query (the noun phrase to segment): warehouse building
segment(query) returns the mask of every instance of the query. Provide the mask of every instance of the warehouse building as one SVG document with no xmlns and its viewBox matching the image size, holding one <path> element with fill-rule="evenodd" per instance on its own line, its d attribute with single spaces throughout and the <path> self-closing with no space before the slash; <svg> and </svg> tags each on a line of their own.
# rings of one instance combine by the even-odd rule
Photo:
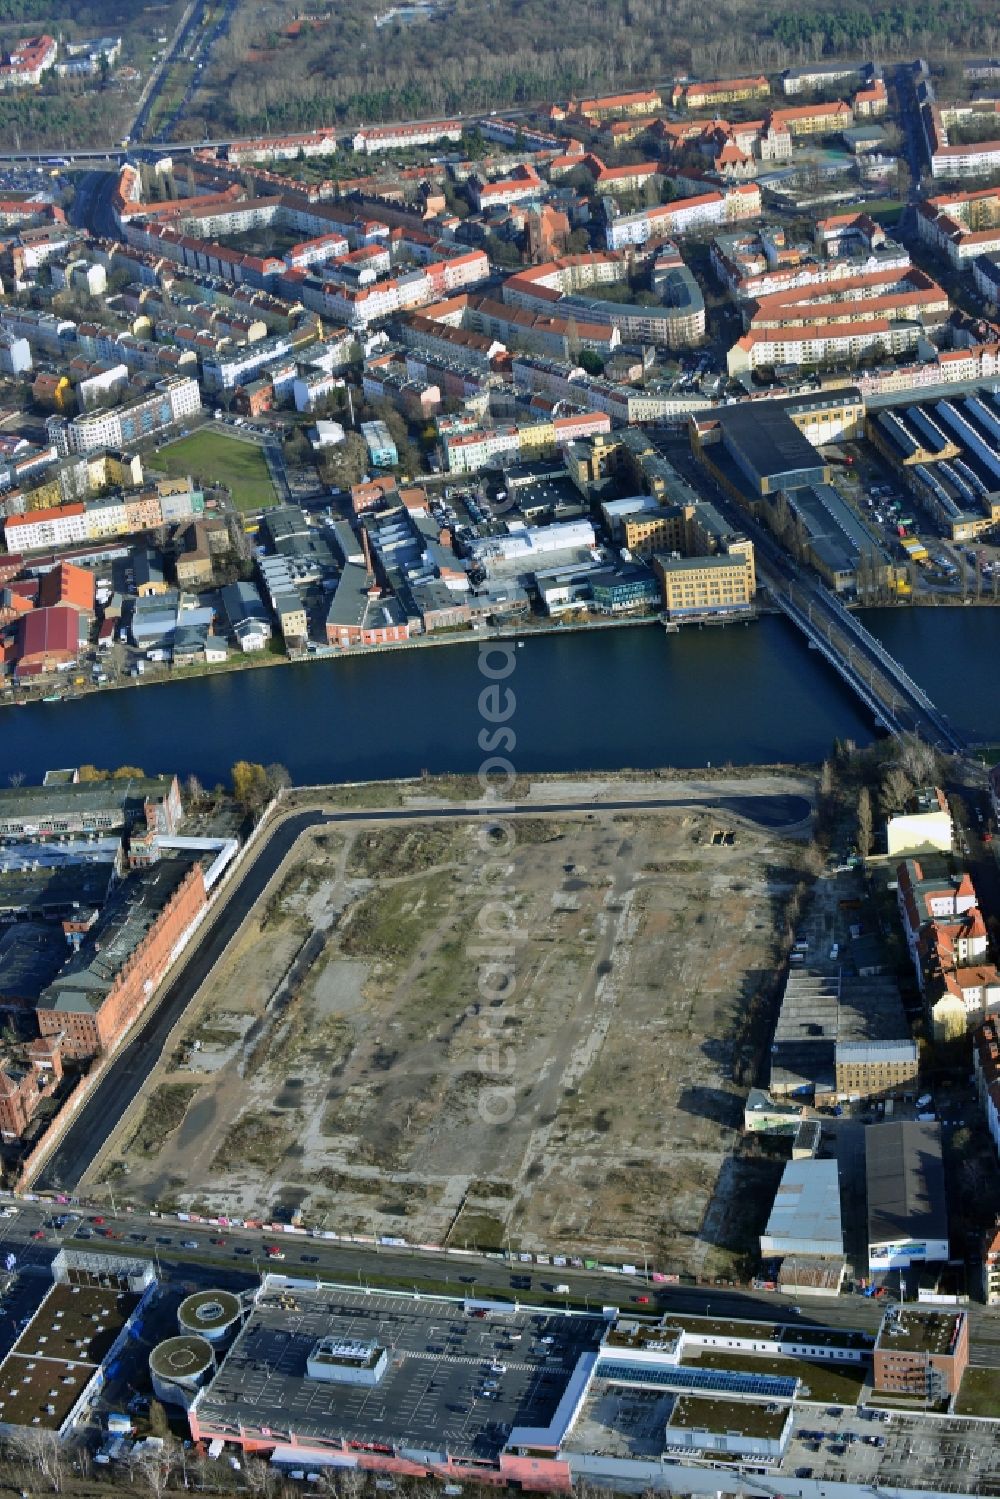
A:
<svg viewBox="0 0 1000 1499">
<path fill-rule="evenodd" d="M 831 482 L 831 467 L 817 449 L 862 435 L 865 409 L 861 393 L 853 386 L 774 400 L 750 401 L 715 409 L 709 414 L 694 414 L 689 420 L 689 434 L 694 452 L 715 473 L 722 485 L 737 498 L 754 503 L 762 498 Z"/>
<path fill-rule="evenodd" d="M 895 1121 L 868 1127 L 865 1133 L 868 1215 L 869 1267 L 872 1272 L 907 1268 L 911 1265 L 946 1261 L 950 1255 L 940 1126 L 937 1122 Z"/>
<path fill-rule="evenodd" d="M 843 1261 L 844 1250 L 838 1163 L 834 1160 L 807 1158 L 786 1163 L 765 1231 L 760 1237 L 761 1257 L 807 1256 Z"/>
<path fill-rule="evenodd" d="M 842 1101 L 899 1097 L 915 1089 L 919 1063 L 918 1047 L 912 1039 L 896 980 L 888 975 L 846 973 L 838 966 L 835 971 L 792 969 L 786 983 L 771 1050 L 770 1092 L 775 1099 L 812 1097 L 818 1107 Z"/>
</svg>

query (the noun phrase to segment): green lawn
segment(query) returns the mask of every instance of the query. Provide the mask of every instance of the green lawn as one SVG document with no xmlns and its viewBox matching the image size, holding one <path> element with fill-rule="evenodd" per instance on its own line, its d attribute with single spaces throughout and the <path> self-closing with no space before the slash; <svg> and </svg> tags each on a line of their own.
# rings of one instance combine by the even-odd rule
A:
<svg viewBox="0 0 1000 1499">
<path fill-rule="evenodd" d="M 165 446 L 156 452 L 155 463 L 171 475 L 191 475 L 203 485 L 218 484 L 230 488 L 236 508 L 242 511 L 253 511 L 274 506 L 277 500 L 264 457 L 258 446 L 207 428 Z"/>
<path fill-rule="evenodd" d="M 1000 1418 L 1000 1370 L 971 1367 L 966 1370 L 955 1408 L 957 1414 L 985 1417 Z"/>
<path fill-rule="evenodd" d="M 832 1362 L 819 1362 L 774 1356 L 760 1357 L 720 1350 L 702 1350 L 683 1356 L 683 1364 L 702 1368 L 743 1370 L 748 1372 L 801 1378 L 803 1387 L 801 1397 L 820 1403 L 829 1402 L 850 1405 L 857 1404 L 863 1379 L 862 1366 Z"/>
</svg>

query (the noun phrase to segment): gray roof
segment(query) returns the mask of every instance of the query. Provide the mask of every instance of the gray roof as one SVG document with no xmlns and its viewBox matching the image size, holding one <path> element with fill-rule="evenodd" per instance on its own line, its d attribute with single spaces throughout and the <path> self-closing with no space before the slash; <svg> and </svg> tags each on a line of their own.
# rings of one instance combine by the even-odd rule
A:
<svg viewBox="0 0 1000 1499">
<path fill-rule="evenodd" d="M 891 1064 L 917 1061 L 919 1054 L 916 1042 L 903 1040 L 859 1040 L 838 1042 L 836 1048 L 836 1059 L 838 1063 L 853 1064 Z"/>
<path fill-rule="evenodd" d="M 234 631 L 251 622 L 258 623 L 266 627 L 269 634 L 271 627 L 270 614 L 257 588 L 252 582 L 239 581 L 224 587 L 221 591 L 221 600 L 223 609 L 230 626 Z"/>
<path fill-rule="evenodd" d="M 805 1159 L 786 1163 L 761 1244 L 761 1254 L 792 1253 L 843 1254 L 843 1241 L 838 1164 L 835 1160 Z"/>
<path fill-rule="evenodd" d="M 720 554 L 701 556 L 674 558 L 667 554 L 658 553 L 657 562 L 665 572 L 699 571 L 707 568 L 711 570 L 739 569 L 743 570 L 748 563 L 744 554 Z"/>
<path fill-rule="evenodd" d="M 191 867 L 191 861 L 184 859 L 162 859 L 149 869 L 137 872 L 120 884 L 96 924 L 56 978 L 40 996 L 38 1008 L 66 1013 L 97 1013 L 127 959 L 131 957 L 156 921 Z"/>
<path fill-rule="evenodd" d="M 948 1239 L 948 1227 L 940 1126 L 937 1122 L 895 1121 L 868 1127 L 865 1132 L 868 1211 L 868 1236 L 870 1246 L 908 1239 Z"/>
</svg>

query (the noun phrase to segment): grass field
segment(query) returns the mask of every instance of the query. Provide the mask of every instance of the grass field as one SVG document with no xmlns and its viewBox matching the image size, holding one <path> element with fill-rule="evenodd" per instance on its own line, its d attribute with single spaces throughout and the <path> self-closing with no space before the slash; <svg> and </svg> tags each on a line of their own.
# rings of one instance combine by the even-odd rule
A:
<svg viewBox="0 0 1000 1499">
<path fill-rule="evenodd" d="M 995 1418 L 1000 1408 L 1000 1376 L 995 1369 L 968 1368 L 964 1376 L 961 1389 L 955 1405 L 956 1414 Z"/>
<path fill-rule="evenodd" d="M 213 483 L 230 488 L 236 508 L 242 511 L 253 511 L 274 506 L 277 498 L 263 454 L 257 446 L 210 429 L 203 429 L 186 438 L 170 443 L 157 451 L 156 463 L 171 475 L 191 475 L 204 484 Z"/>
</svg>

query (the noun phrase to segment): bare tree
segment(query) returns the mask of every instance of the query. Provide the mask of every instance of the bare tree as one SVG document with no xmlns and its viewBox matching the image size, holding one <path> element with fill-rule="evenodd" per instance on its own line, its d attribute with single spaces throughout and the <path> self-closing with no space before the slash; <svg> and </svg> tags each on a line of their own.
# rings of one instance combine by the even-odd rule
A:
<svg viewBox="0 0 1000 1499">
<path fill-rule="evenodd" d="M 866 859 L 871 852 L 873 840 L 873 817 L 871 797 L 868 787 L 862 787 L 858 795 L 857 814 L 857 834 L 859 854 Z"/>
<path fill-rule="evenodd" d="M 166 1440 L 162 1446 L 150 1447 L 144 1444 L 139 1451 L 137 1456 L 132 1457 L 130 1465 L 154 1499 L 161 1499 L 168 1489 L 174 1468 L 174 1455 L 172 1441 Z"/>
<path fill-rule="evenodd" d="M 890 815 L 901 811 L 906 807 L 913 790 L 913 785 L 905 770 L 897 766 L 887 770 L 882 782 L 880 797 L 883 814 Z"/>
<path fill-rule="evenodd" d="M 11 787 L 15 789 L 19 788 L 24 782 L 26 778 L 25 772 L 18 770 L 11 772 L 8 776 L 8 780 Z"/>
<path fill-rule="evenodd" d="M 38 1426 L 19 1428 L 9 1437 L 9 1447 L 25 1464 L 35 1469 L 57 1495 L 61 1492 L 65 1474 L 65 1460 L 59 1437 L 56 1431 Z"/>
<path fill-rule="evenodd" d="M 189 806 L 199 805 L 205 799 L 205 791 L 198 777 L 192 774 L 187 777 L 184 786 L 184 793 L 185 799 Z"/>
<path fill-rule="evenodd" d="M 933 748 L 915 734 L 908 734 L 899 741 L 897 759 L 899 766 L 916 785 L 932 784 L 937 780 L 940 768 L 937 754 Z"/>
</svg>

